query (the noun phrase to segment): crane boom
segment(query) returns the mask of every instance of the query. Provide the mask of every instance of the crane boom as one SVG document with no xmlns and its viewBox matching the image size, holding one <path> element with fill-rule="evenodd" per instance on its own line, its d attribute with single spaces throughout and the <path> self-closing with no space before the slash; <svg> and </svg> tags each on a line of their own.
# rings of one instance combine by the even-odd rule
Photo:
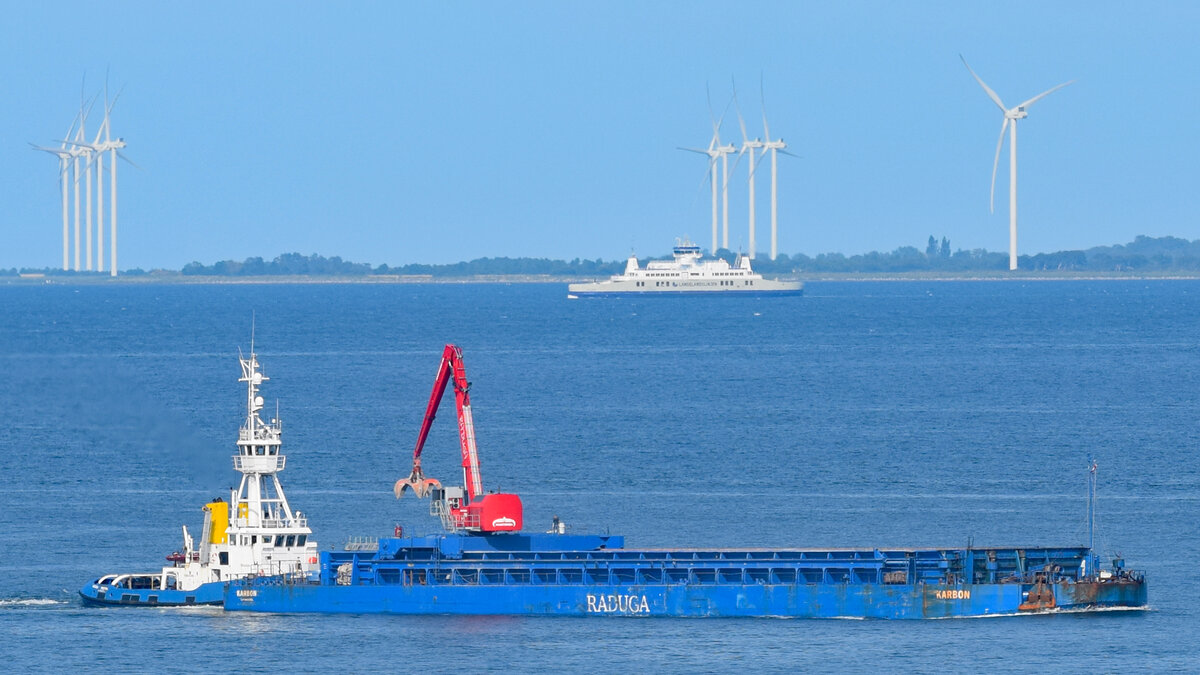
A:
<svg viewBox="0 0 1200 675">
<path fill-rule="evenodd" d="M 475 431 L 469 393 L 470 383 L 466 378 L 461 349 L 454 344 L 447 344 L 444 349 L 431 394 L 413 453 L 413 469 L 409 476 L 396 482 L 394 491 L 397 498 L 401 497 L 405 489 L 410 489 L 419 497 L 431 496 L 445 503 L 441 512 L 449 514 L 452 522 L 456 527 L 487 532 L 513 531 L 521 529 L 521 506 L 519 496 L 511 494 L 484 494 L 477 450 Z M 425 477 L 421 468 L 421 457 L 424 445 L 447 386 L 452 381 L 454 386 L 466 501 L 448 496 L 439 480 Z"/>
</svg>

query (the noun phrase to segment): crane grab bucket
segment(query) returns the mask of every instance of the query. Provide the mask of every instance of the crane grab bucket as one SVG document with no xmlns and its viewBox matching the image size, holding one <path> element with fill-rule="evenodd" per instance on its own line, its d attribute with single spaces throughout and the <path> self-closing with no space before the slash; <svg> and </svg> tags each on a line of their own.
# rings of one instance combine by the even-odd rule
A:
<svg viewBox="0 0 1200 675">
<path fill-rule="evenodd" d="M 413 471 L 407 478 L 403 478 L 397 481 L 394 486 L 394 493 L 397 500 L 401 497 L 406 489 L 411 490 L 417 498 L 426 498 L 433 490 L 441 488 L 441 481 L 431 478 L 426 478 L 418 465 L 414 467 Z"/>
</svg>

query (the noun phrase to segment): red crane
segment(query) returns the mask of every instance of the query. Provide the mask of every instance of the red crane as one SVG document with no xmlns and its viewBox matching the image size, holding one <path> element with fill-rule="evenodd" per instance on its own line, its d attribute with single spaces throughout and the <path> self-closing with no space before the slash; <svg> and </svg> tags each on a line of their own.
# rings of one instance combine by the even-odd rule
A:
<svg viewBox="0 0 1200 675">
<path fill-rule="evenodd" d="M 522 527 L 522 504 L 518 495 L 501 493 L 484 494 L 482 485 L 469 392 L 470 384 L 466 378 L 461 349 L 455 345 L 446 344 L 431 395 L 413 454 L 413 467 L 411 475 L 396 482 L 394 491 L 397 498 L 401 497 L 405 489 L 411 489 L 418 498 L 429 496 L 435 501 L 431 510 L 441 516 L 448 528 L 487 533 L 519 531 Z M 464 488 L 444 488 L 438 479 L 426 478 L 421 468 L 421 453 L 447 385 L 452 381 L 454 386 L 464 479 Z"/>
</svg>

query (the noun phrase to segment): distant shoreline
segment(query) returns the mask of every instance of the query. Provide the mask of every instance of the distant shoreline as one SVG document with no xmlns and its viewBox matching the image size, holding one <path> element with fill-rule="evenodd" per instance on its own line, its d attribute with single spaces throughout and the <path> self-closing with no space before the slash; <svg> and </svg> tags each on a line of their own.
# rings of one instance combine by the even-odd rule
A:
<svg viewBox="0 0 1200 675">
<path fill-rule="evenodd" d="M 600 280 L 608 277 L 553 276 L 547 275 L 481 275 L 458 277 L 407 276 L 402 275 L 332 276 L 299 275 L 227 276 L 177 275 L 92 276 L 25 275 L 18 277 L 0 277 L 0 285 L 141 285 L 299 285 L 322 284 L 446 285 L 479 284 L 562 284 Z M 777 278 L 806 282 L 859 282 L 882 281 L 907 282 L 1000 281 L 1116 281 L 1199 280 L 1200 274 L 1171 274 L 1071 272 L 1053 272 L 1042 270 L 1019 271 L 1013 272 L 947 274 L 927 272 L 895 273 L 820 273 L 811 275 L 797 274 Z"/>
</svg>

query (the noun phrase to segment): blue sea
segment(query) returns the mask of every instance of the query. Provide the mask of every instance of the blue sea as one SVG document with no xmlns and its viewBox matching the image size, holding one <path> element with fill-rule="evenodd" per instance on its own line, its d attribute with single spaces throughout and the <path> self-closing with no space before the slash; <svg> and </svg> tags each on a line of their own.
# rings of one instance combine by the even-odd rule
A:
<svg viewBox="0 0 1200 675">
<path fill-rule="evenodd" d="M 568 300 L 564 284 L 296 285 L 14 284 L 0 287 L 0 648 L 10 670 L 163 672 L 446 671 L 1055 671 L 1200 670 L 1200 477 L 1195 456 L 1200 437 L 1200 281 L 811 282 L 802 298 L 689 297 Z M 320 544 L 339 546 L 351 536 L 436 531 L 425 502 L 393 499 L 391 485 L 406 473 L 442 347 L 449 341 L 462 346 L 473 400 L 485 488 L 520 493 L 529 529 L 545 529 L 556 514 L 574 529 L 625 534 L 628 546 L 750 546 L 1073 545 L 1086 543 L 1087 457 L 1099 462 L 1097 548 L 1148 575 L 1151 611 L 928 621 L 236 615 L 213 609 L 87 608 L 75 590 L 104 572 L 157 570 L 181 543 L 181 524 L 199 531 L 204 502 L 237 484 L 231 461 L 244 404 L 237 353 L 251 350 L 251 336 L 268 380 L 262 393 L 283 419 L 287 468 L 280 476 L 293 507 L 306 512 Z M 424 454 L 426 473 L 455 483 L 461 475 L 452 405 L 439 415 Z"/>
</svg>

